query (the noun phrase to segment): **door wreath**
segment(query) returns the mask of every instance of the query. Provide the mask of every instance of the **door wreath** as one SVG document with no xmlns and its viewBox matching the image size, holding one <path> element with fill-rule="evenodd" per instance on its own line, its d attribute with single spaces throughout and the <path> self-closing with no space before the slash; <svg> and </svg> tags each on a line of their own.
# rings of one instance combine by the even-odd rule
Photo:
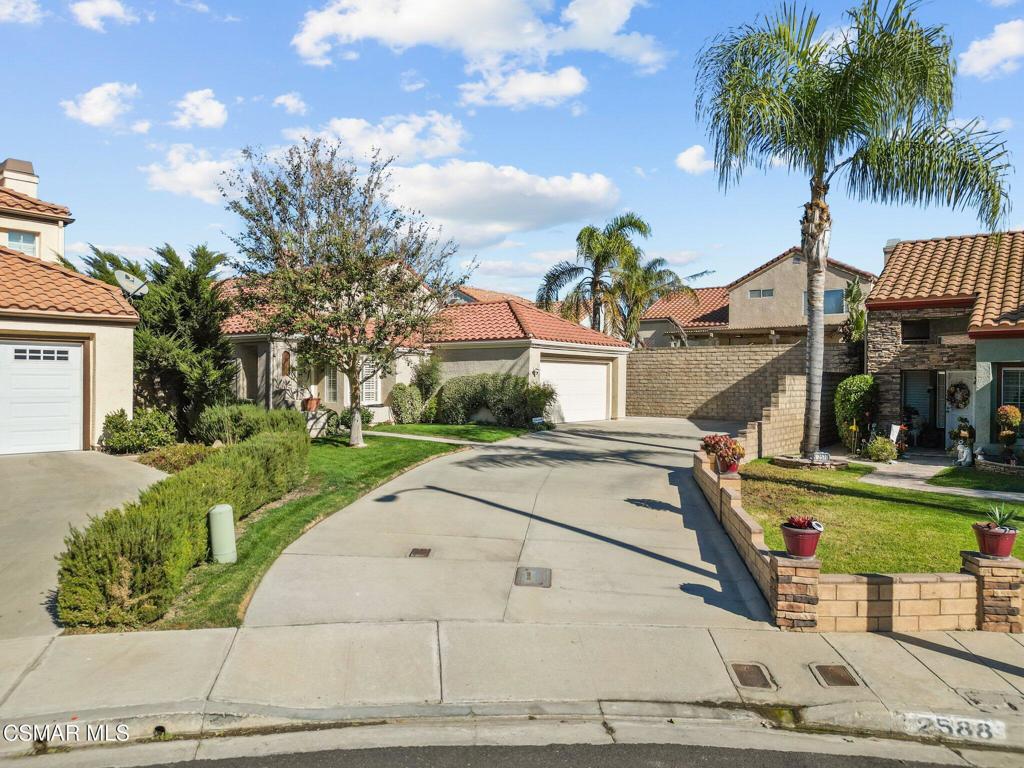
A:
<svg viewBox="0 0 1024 768">
<path fill-rule="evenodd" d="M 952 407 L 958 409 L 962 409 L 966 408 L 970 401 L 970 390 L 967 384 L 963 382 L 956 382 L 948 387 L 946 398 L 948 404 Z"/>
</svg>

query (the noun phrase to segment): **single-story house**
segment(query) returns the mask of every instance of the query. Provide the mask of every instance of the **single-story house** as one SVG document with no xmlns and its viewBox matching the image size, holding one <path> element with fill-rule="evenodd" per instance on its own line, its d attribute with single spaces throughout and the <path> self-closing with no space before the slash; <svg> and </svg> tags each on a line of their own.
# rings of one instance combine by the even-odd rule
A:
<svg viewBox="0 0 1024 768">
<path fill-rule="evenodd" d="M 627 343 L 580 326 L 536 307 L 528 300 L 505 294 L 501 298 L 481 301 L 465 290 L 457 302 L 442 310 L 438 332 L 425 350 L 411 350 L 388 376 L 368 379 L 363 385 L 361 399 L 374 413 L 374 421 L 390 420 L 389 394 L 396 383 L 411 383 L 413 369 L 424 354 L 437 354 L 442 360 L 444 378 L 477 373 L 510 373 L 554 384 L 559 397 L 549 417 L 559 422 L 621 418 L 625 416 L 626 357 L 630 348 Z M 240 312 L 228 318 L 222 327 L 233 343 L 239 363 L 237 396 L 273 407 L 297 407 L 312 383 L 324 406 L 336 410 L 349 407 L 351 400 L 343 373 L 337 370 L 317 370 L 308 383 L 298 381 L 293 346 L 285 339 L 272 339 L 258 333 L 252 318 Z"/>
<path fill-rule="evenodd" d="M 806 337 L 807 322 L 806 301 L 806 264 L 799 248 L 793 247 L 725 286 L 695 289 L 696 296 L 685 292 L 674 293 L 653 304 L 644 314 L 640 324 L 640 337 L 645 347 L 665 347 L 794 343 Z M 824 302 L 826 315 L 827 342 L 838 342 L 838 327 L 848 318 L 845 290 L 851 281 L 860 279 L 866 295 L 878 277 L 872 273 L 830 258 L 827 267 Z"/>
<path fill-rule="evenodd" d="M 879 422 L 883 427 L 916 417 L 924 435 L 940 446 L 952 443 L 948 433 L 963 415 L 976 428 L 976 444 L 990 451 L 997 451 L 996 409 L 1005 403 L 1024 408 L 1024 230 L 1001 233 L 946 237 L 913 241 L 890 240 L 885 247 L 885 268 L 868 298 L 867 368 L 875 377 L 879 390 Z"/>
<path fill-rule="evenodd" d="M 139 316 L 117 288 L 64 268 L 56 262 L 64 253 L 64 227 L 74 221 L 66 207 L 36 199 L 37 179 L 30 163 L 9 159 L 0 164 L 0 454 L 9 454 L 90 449 L 99 443 L 105 415 L 120 408 L 132 414 L 133 390 L 133 331 Z"/>
</svg>

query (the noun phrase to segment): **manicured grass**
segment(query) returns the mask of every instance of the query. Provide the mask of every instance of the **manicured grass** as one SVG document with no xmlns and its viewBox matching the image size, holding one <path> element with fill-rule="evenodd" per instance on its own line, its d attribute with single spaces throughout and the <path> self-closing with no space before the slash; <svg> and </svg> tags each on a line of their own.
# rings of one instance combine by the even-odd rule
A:
<svg viewBox="0 0 1024 768">
<path fill-rule="evenodd" d="M 874 469 L 855 463 L 845 470 L 827 471 L 790 470 L 774 466 L 764 459 L 746 464 L 741 472 L 743 507 L 764 527 L 766 544 L 773 550 L 785 549 L 779 526 L 789 515 L 813 515 L 826 526 L 817 551 L 825 573 L 845 573 L 958 572 L 961 566 L 959 551 L 977 549 L 971 523 L 982 519 L 991 502 L 958 496 L 877 486 L 861 482 L 860 478 Z M 1019 540 L 1015 553 L 1018 557 L 1024 554 L 1024 546 Z"/>
<path fill-rule="evenodd" d="M 1024 493 L 1024 482 L 1021 478 L 979 471 L 972 467 L 948 467 L 926 482 L 930 484 L 942 487 L 951 487 L 984 490 Z"/>
<path fill-rule="evenodd" d="M 332 514 L 371 490 L 416 464 L 436 456 L 458 450 L 457 446 L 438 443 L 366 437 L 367 448 L 349 449 L 342 439 L 315 440 L 310 453 L 310 481 L 307 485 L 307 493 L 261 513 L 255 513 L 237 541 L 238 559 L 234 565 L 205 564 L 191 571 L 183 590 L 167 615 L 158 624 L 158 628 L 168 629 L 239 626 L 248 600 L 264 574 L 284 549 L 314 523 Z"/>
<path fill-rule="evenodd" d="M 372 431 L 389 432 L 405 434 L 431 436 L 491 443 L 528 433 L 529 429 L 475 423 L 459 425 L 413 423 L 415 424 L 389 424 L 375 425 L 369 428 Z"/>
</svg>

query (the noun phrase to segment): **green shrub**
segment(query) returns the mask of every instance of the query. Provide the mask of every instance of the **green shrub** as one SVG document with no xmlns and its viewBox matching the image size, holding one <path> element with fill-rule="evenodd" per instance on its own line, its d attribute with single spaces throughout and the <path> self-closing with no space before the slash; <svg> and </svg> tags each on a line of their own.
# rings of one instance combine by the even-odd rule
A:
<svg viewBox="0 0 1024 768">
<path fill-rule="evenodd" d="M 153 485 L 136 500 L 93 520 L 84 529 L 73 529 L 65 539 L 65 550 L 59 557 L 57 608 L 61 622 L 68 626 L 137 626 L 151 622 L 163 615 L 180 588 L 189 570 L 206 558 L 208 550 L 207 510 L 216 503 L 227 503 L 233 506 L 236 519 L 243 518 L 258 508 L 285 495 L 303 481 L 307 465 L 309 442 L 305 431 L 264 432 L 247 441 L 214 452 L 209 458 Z"/>
<path fill-rule="evenodd" d="M 353 408 L 349 407 L 339 412 L 339 424 L 346 429 L 350 429 L 352 424 L 353 412 Z M 364 429 L 371 425 L 373 418 L 373 414 L 372 410 L 366 407 L 361 407 L 361 415 L 362 425 Z"/>
<path fill-rule="evenodd" d="M 423 400 L 427 400 L 441 387 L 442 377 L 442 363 L 438 356 L 433 354 L 422 359 L 413 368 L 412 383 L 419 391 Z"/>
<path fill-rule="evenodd" d="M 415 423 L 419 421 L 420 415 L 423 405 L 423 399 L 419 390 L 415 387 L 399 383 L 396 383 L 392 388 L 389 398 L 393 418 L 396 423 L 401 424 Z"/>
<path fill-rule="evenodd" d="M 423 405 L 420 415 L 420 423 L 434 423 L 436 419 L 437 409 L 437 399 L 436 395 L 426 400 Z"/>
<path fill-rule="evenodd" d="M 306 418 L 302 412 L 291 409 L 267 409 L 256 405 L 238 404 L 223 406 L 213 406 L 203 410 L 193 431 L 196 439 L 208 445 L 218 440 L 225 444 L 232 444 L 246 440 L 262 432 L 275 431 L 306 431 Z"/>
<path fill-rule="evenodd" d="M 322 407 L 317 412 L 326 412 L 326 420 L 321 437 L 334 437 L 340 435 L 342 431 L 342 427 L 339 414 L 336 410 L 330 408 Z"/>
<path fill-rule="evenodd" d="M 555 390 L 548 384 L 530 384 L 526 378 L 509 374 L 478 374 L 449 379 L 436 394 L 436 412 L 433 420 L 440 423 L 457 424 L 468 423 L 481 408 L 488 408 L 496 423 L 502 426 L 527 427 L 533 418 L 542 416 L 555 397 Z"/>
<path fill-rule="evenodd" d="M 208 458 L 216 449 L 201 443 L 178 443 L 155 449 L 139 456 L 139 462 L 170 474 L 179 472 Z"/>
<path fill-rule="evenodd" d="M 888 462 L 897 459 L 898 453 L 896 445 L 889 439 L 880 435 L 875 437 L 868 443 L 867 450 L 868 456 L 871 460 L 879 462 Z"/>
<path fill-rule="evenodd" d="M 867 435 L 870 426 L 868 414 L 874 414 L 877 395 L 877 386 L 872 375 L 864 374 L 848 377 L 837 386 L 834 398 L 836 423 L 843 443 L 850 450 L 856 449 L 858 439 Z M 850 428 L 855 425 L 856 431 Z"/>
<path fill-rule="evenodd" d="M 159 410 L 142 408 L 136 411 L 133 418 L 129 419 L 125 411 L 120 409 L 107 415 L 104 420 L 102 443 L 108 452 L 117 454 L 140 453 L 174 443 L 176 434 L 174 422 L 170 415 Z"/>
</svg>

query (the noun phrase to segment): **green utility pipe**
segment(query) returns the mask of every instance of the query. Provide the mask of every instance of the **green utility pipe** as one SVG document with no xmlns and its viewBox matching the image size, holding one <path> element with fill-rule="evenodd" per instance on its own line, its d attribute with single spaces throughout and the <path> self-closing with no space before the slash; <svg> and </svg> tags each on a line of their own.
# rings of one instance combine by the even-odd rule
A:
<svg viewBox="0 0 1024 768">
<path fill-rule="evenodd" d="M 229 504 L 219 504 L 212 507 L 208 513 L 212 558 L 215 563 L 235 563 L 237 559 L 233 510 Z"/>
</svg>

